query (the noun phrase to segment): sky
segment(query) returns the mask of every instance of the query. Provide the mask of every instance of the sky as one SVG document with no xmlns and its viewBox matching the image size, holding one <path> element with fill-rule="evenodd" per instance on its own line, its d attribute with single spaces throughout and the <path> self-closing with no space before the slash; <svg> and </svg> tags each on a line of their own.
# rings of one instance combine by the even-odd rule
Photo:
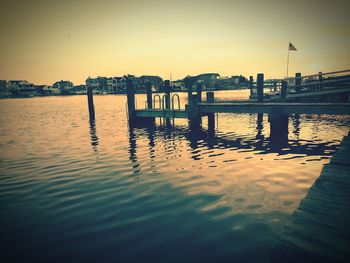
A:
<svg viewBox="0 0 350 263">
<path fill-rule="evenodd" d="M 323 1 L 305 0 L 286 1 L 282 0 L 230 0 L 201 1 L 191 0 L 140 0 L 110 1 L 72 0 L 68 1 L 10 0 L 0 0 L 1 7 L 0 24 L 0 78 L 5 80 L 24 79 L 34 83 L 51 85 L 58 80 L 71 80 L 75 85 L 84 84 L 87 77 L 105 76 L 110 77 L 128 74 L 141 75 L 158 75 L 165 79 L 169 79 L 171 74 L 173 80 L 202 73 L 215 72 L 223 76 L 240 75 L 248 76 L 263 72 L 266 78 L 282 78 L 286 76 L 288 45 L 289 41 L 299 50 L 290 52 L 289 77 L 300 71 L 304 75 L 347 69 L 350 69 L 350 1 L 346 0 Z"/>
</svg>

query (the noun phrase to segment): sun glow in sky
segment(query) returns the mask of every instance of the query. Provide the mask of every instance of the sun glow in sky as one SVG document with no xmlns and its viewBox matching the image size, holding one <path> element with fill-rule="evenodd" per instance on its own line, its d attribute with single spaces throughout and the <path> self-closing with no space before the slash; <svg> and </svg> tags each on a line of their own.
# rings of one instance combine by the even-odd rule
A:
<svg viewBox="0 0 350 263">
<path fill-rule="evenodd" d="M 0 31 L 1 35 L 0 50 L 0 79 L 24 79 L 39 84 L 51 84 L 60 79 L 70 80 L 77 84 L 82 84 L 88 76 L 119 76 L 127 74 L 144 75 L 158 75 L 167 80 L 172 73 L 173 80 L 206 72 L 216 72 L 224 76 L 241 74 L 248 76 L 262 71 L 266 77 L 284 77 L 286 73 L 287 50 L 289 38 L 298 51 L 290 53 L 290 75 L 300 71 L 303 75 L 350 68 L 350 19 L 348 13 L 350 9 L 350 1 L 342 0 L 324 1 L 244 0 L 188 1 L 148 0 L 102 1 L 78 0 L 74 1 L 6 0 L 1 2 Z"/>
</svg>

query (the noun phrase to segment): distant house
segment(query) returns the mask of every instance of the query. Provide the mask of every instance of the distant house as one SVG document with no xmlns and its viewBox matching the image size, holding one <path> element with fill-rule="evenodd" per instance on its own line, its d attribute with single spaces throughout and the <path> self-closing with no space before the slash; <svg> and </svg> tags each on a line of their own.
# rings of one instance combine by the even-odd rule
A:
<svg viewBox="0 0 350 263">
<path fill-rule="evenodd" d="M 127 79 L 131 79 L 133 85 L 137 87 L 139 85 L 139 81 L 138 78 L 133 75 L 127 74 L 129 75 L 125 75 L 122 77 L 117 77 L 115 78 L 116 92 L 119 93 L 126 93 L 126 83 Z"/>
<path fill-rule="evenodd" d="M 97 93 L 104 93 L 108 91 L 108 87 L 107 82 L 108 78 L 106 77 L 102 77 L 98 76 L 97 78 L 90 78 L 89 76 L 87 80 L 86 78 L 86 87 L 90 87 Z"/>
<path fill-rule="evenodd" d="M 185 89 L 185 87 L 184 80 L 175 80 L 177 81 L 172 81 L 172 91 L 184 91 Z"/>
<path fill-rule="evenodd" d="M 84 85 L 75 85 L 77 86 L 73 86 L 73 88 L 71 90 L 72 93 L 75 94 L 86 94 L 86 86 Z"/>
<path fill-rule="evenodd" d="M 157 76 L 150 76 L 144 75 L 138 78 L 139 91 L 144 91 L 145 84 L 148 82 L 150 82 L 154 90 L 158 91 L 160 90 L 163 83 L 163 79 L 161 77 Z"/>
<path fill-rule="evenodd" d="M 115 93 L 115 86 L 113 85 L 114 83 L 113 79 L 115 78 L 107 78 L 106 82 L 107 88 L 107 92 L 110 93 Z"/>
<path fill-rule="evenodd" d="M 204 82 L 205 83 L 213 82 L 213 81 L 217 80 L 220 76 L 220 74 L 216 73 L 203 73 L 205 74 L 201 74 L 197 76 L 196 77 L 197 81 L 200 80 Z"/>
<path fill-rule="evenodd" d="M 33 84 L 28 82 L 29 81 L 23 80 L 9 80 L 8 83 L 8 87 L 11 89 L 23 89 L 31 87 L 33 87 Z"/>
<path fill-rule="evenodd" d="M 50 89 L 49 88 L 47 85 L 35 85 L 34 88 L 35 88 L 38 95 L 44 96 L 53 94 L 52 90 Z"/>
<path fill-rule="evenodd" d="M 230 77 L 233 79 L 234 84 L 246 84 L 248 82 L 247 78 L 243 77 L 245 76 L 240 75 L 238 76 L 234 76 Z"/>
<path fill-rule="evenodd" d="M 189 80 L 193 84 L 198 83 L 202 83 L 206 89 L 213 89 L 217 86 L 217 82 L 220 76 L 218 73 L 205 73 L 195 76 L 188 76 L 183 79 L 183 82 L 185 82 Z"/>
<path fill-rule="evenodd" d="M 73 83 L 70 81 L 66 81 L 62 80 L 57 82 L 56 81 L 53 85 L 53 88 L 59 90 L 61 95 L 66 95 L 70 94 L 70 91 L 73 86 Z"/>
<path fill-rule="evenodd" d="M 5 98 L 10 96 L 11 94 L 9 89 L 8 84 L 6 80 L 0 80 L 0 98 Z"/>
<path fill-rule="evenodd" d="M 17 97 L 17 96 L 22 97 L 29 97 L 37 95 L 37 92 L 34 86 L 34 84 L 27 82 L 29 81 L 23 80 L 12 80 L 8 81 L 8 87 L 11 93 L 11 95 Z"/>
<path fill-rule="evenodd" d="M 237 76 L 225 77 L 220 77 L 217 81 L 217 85 L 216 85 L 218 89 L 237 89 L 242 87 L 247 86 L 247 79 L 241 75 Z"/>
<path fill-rule="evenodd" d="M 4 90 L 7 89 L 7 81 L 5 80 L 0 80 L 0 90 Z"/>
</svg>

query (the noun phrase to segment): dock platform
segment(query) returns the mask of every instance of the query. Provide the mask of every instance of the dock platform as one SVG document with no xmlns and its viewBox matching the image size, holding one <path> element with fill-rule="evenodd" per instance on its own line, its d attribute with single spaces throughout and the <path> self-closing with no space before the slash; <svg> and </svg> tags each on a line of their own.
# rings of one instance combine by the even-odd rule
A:
<svg viewBox="0 0 350 263">
<path fill-rule="evenodd" d="M 350 132 L 342 141 L 338 150 L 331 159 L 330 163 L 324 166 L 320 176 L 310 189 L 307 195 L 302 201 L 289 222 L 285 225 L 283 233 L 278 242 L 272 250 L 271 257 L 271 262 L 350 262 L 350 156 Z"/>
</svg>

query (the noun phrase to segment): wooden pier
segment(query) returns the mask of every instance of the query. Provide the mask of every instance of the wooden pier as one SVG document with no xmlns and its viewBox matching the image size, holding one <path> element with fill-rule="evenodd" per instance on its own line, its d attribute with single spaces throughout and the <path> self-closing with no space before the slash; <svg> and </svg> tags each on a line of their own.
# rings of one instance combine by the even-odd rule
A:
<svg viewBox="0 0 350 263">
<path fill-rule="evenodd" d="M 185 78 L 185 85 L 187 89 L 188 104 L 185 105 L 185 109 L 180 109 L 180 100 L 177 94 L 171 95 L 171 86 L 169 81 L 164 81 L 164 95 L 157 94 L 152 98 L 152 92 L 149 82 L 147 86 L 147 101 L 145 105 L 145 109 L 136 109 L 135 100 L 135 93 L 133 85 L 129 79 L 127 82 L 127 93 L 128 117 L 130 123 L 152 122 L 156 118 L 165 118 L 168 123 L 171 119 L 182 118 L 188 118 L 191 124 L 201 125 L 201 117 L 207 116 L 210 123 L 214 123 L 213 118 L 215 113 L 265 113 L 269 114 L 271 120 L 292 114 L 331 114 L 350 115 L 350 70 L 313 75 L 302 77 L 300 73 L 296 73 L 293 85 L 288 84 L 287 80 L 282 80 L 277 86 L 277 82 L 273 82 L 275 92 L 279 92 L 279 95 L 269 96 L 266 98 L 264 90 L 264 74 L 261 73 L 257 74 L 257 81 L 255 87 L 251 76 L 250 79 L 250 86 L 251 90 L 255 88 L 256 100 L 241 102 L 236 101 L 221 103 L 214 100 L 214 92 L 207 92 L 206 101 L 202 101 L 202 83 L 196 83 L 191 77 Z M 320 99 L 312 102 L 299 100 L 311 97 Z M 326 96 L 332 96 L 332 102 L 327 102 Z M 176 109 L 174 99 L 179 101 Z M 334 74 L 348 74 L 339 76 L 334 77 Z M 158 108 L 156 108 L 156 99 L 158 99 Z"/>
<path fill-rule="evenodd" d="M 285 225 L 283 233 L 279 241 L 272 250 L 271 259 L 272 262 L 285 262 L 289 263 L 300 262 L 349 262 L 350 258 L 350 134 L 342 140 L 338 150 L 332 158 L 329 164 L 325 165 L 319 177 L 309 191 L 307 195 L 302 201 L 289 222 Z"/>
</svg>

